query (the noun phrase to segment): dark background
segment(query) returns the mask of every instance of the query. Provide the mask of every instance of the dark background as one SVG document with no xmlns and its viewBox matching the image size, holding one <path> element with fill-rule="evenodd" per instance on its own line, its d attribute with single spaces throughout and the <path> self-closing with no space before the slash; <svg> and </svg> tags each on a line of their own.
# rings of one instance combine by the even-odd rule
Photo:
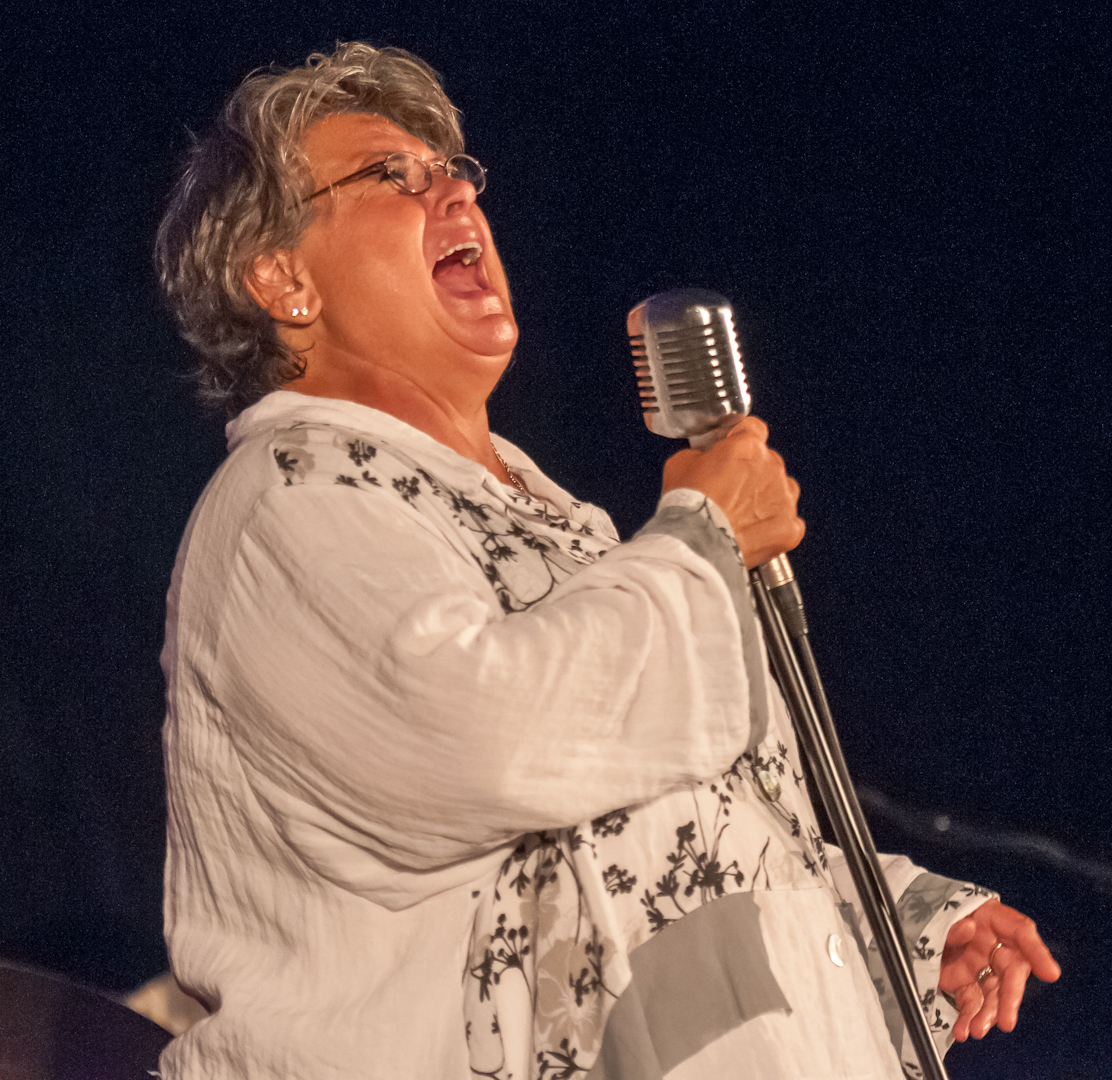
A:
<svg viewBox="0 0 1112 1080">
<path fill-rule="evenodd" d="M 649 293 L 678 285 L 710 286 L 736 302 L 756 409 L 801 485 L 809 535 L 794 559 L 808 598 L 815 644 L 844 743 L 883 848 L 905 850 L 934 869 L 989 885 L 1036 918 L 1066 971 L 1057 987 L 1035 989 L 1018 1031 L 951 1054 L 952 1076 L 1068 1078 L 1112 1075 L 1108 965 L 1112 943 L 1108 584 L 1108 9 L 1097 3 L 829 3 L 387 2 L 250 5 L 170 2 L 149 5 L 48 3 L 4 17 L 0 309 L 4 396 L 0 487 L 0 954 L 121 992 L 165 969 L 159 917 L 164 818 L 160 747 L 164 597 L 177 543 L 194 500 L 223 455 L 221 424 L 192 401 L 187 356 L 161 308 L 148 257 L 163 202 L 187 147 L 240 79 L 257 64 L 293 64 L 343 38 L 405 46 L 433 63 L 464 115 L 469 148 L 491 171 L 483 200 L 512 283 L 521 335 L 516 364 L 492 401 L 492 422 L 572 490 L 609 508 L 626 535 L 652 513 L 661 460 L 677 447 L 646 433 L 639 419 L 624 332 L 625 311 Z"/>
</svg>

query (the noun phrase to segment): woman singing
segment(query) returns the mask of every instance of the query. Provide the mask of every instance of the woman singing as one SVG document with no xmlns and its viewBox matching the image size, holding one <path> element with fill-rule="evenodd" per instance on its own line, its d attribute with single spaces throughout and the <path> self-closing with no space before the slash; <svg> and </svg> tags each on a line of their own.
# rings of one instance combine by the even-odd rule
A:
<svg viewBox="0 0 1112 1080">
<path fill-rule="evenodd" d="M 900 1078 L 910 1051 L 838 851 L 823 845 L 807 795 L 793 733 L 765 661 L 743 571 L 801 540 L 796 486 L 752 417 L 707 452 L 681 451 L 666 464 L 659 512 L 633 540 L 621 543 L 605 513 L 563 492 L 524 453 L 489 431 L 485 404 L 518 339 L 508 285 L 481 208 L 485 171 L 464 150 L 457 114 L 429 67 L 406 53 L 353 43 L 291 71 L 255 73 L 233 95 L 213 133 L 195 147 L 158 234 L 160 276 L 185 336 L 198 352 L 205 394 L 229 409 L 228 458 L 203 493 L 185 532 L 170 591 L 164 666 L 169 689 L 165 739 L 169 808 L 165 922 L 175 976 L 211 1013 L 163 1053 L 163 1078 L 468 1078 Z M 1032 923 L 985 892 L 888 857 L 884 866 L 913 948 L 920 992 L 940 1045 L 1014 1025 L 1027 976 L 1058 977 Z"/>
</svg>

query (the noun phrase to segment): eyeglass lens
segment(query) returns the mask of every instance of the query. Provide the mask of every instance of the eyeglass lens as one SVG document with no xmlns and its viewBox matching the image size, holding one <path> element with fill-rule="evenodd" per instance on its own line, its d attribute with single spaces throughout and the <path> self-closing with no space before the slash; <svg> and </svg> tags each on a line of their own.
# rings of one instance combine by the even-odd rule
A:
<svg viewBox="0 0 1112 1080">
<path fill-rule="evenodd" d="M 387 175 L 391 180 L 410 193 L 418 194 L 428 190 L 432 182 L 432 168 L 416 156 L 405 152 L 397 152 L 388 156 L 385 161 Z M 466 181 L 475 187 L 476 193 L 480 193 L 485 187 L 485 172 L 479 162 L 466 155 L 455 155 L 442 166 L 448 176 Z"/>
<path fill-rule="evenodd" d="M 446 170 L 449 176 L 469 182 L 475 189 L 477 194 L 483 192 L 485 185 L 485 171 L 477 160 L 467 155 L 457 155 L 446 162 Z"/>
</svg>

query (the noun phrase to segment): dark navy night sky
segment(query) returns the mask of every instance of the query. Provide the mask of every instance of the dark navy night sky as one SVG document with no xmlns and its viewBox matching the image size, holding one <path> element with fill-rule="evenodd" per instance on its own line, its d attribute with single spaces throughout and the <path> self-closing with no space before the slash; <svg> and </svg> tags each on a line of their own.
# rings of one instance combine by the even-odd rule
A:
<svg viewBox="0 0 1112 1080">
<path fill-rule="evenodd" d="M 1112 766 L 1109 601 L 1109 16 L 1099 3 L 666 3 L 328 2 L 295 5 L 44 3 L 4 21 L 1 309 L 5 398 L 0 502 L 0 954 L 120 992 L 165 969 L 160 915 L 164 817 L 160 748 L 164 600 L 175 550 L 194 500 L 223 455 L 222 418 L 206 415 L 191 397 L 189 357 L 160 305 L 149 257 L 159 214 L 192 132 L 204 131 L 231 88 L 256 65 L 297 63 L 340 38 L 406 47 L 431 62 L 462 111 L 469 150 L 490 169 L 483 203 L 510 278 L 521 335 L 515 365 L 491 401 L 492 427 L 517 442 L 563 485 L 610 510 L 625 536 L 652 514 L 662 460 L 677 448 L 642 427 L 623 328 L 627 308 L 654 291 L 689 284 L 730 296 L 739 314 L 754 406 L 801 485 L 808 536 L 793 559 L 807 597 L 815 646 L 851 766 L 872 809 L 879 847 L 906 851 L 935 870 L 986 884 L 1035 918 L 1066 972 L 1057 988 L 1034 990 L 1017 1032 L 950 1055 L 953 1077 L 1092 1078 L 1112 1073 L 1107 967 L 1112 949 Z"/>
</svg>

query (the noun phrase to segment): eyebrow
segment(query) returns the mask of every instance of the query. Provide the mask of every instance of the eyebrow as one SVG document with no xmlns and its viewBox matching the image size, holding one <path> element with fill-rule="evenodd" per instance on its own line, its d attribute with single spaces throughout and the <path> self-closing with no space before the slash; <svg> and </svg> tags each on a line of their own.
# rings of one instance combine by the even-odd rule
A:
<svg viewBox="0 0 1112 1080">
<path fill-rule="evenodd" d="M 381 161 L 395 151 L 384 148 L 369 150 L 361 154 L 356 158 L 349 159 L 349 166 L 339 166 L 344 170 L 343 175 L 353 172 Z"/>
<path fill-rule="evenodd" d="M 391 154 L 400 152 L 409 153 L 418 158 L 422 158 L 422 154 L 384 142 L 383 146 L 365 151 L 358 160 L 364 161 L 366 165 L 373 164 Z M 443 152 L 423 144 L 435 156 L 429 161 L 446 160 L 447 155 Z M 356 169 L 364 167 L 363 165 L 355 165 Z"/>
</svg>

